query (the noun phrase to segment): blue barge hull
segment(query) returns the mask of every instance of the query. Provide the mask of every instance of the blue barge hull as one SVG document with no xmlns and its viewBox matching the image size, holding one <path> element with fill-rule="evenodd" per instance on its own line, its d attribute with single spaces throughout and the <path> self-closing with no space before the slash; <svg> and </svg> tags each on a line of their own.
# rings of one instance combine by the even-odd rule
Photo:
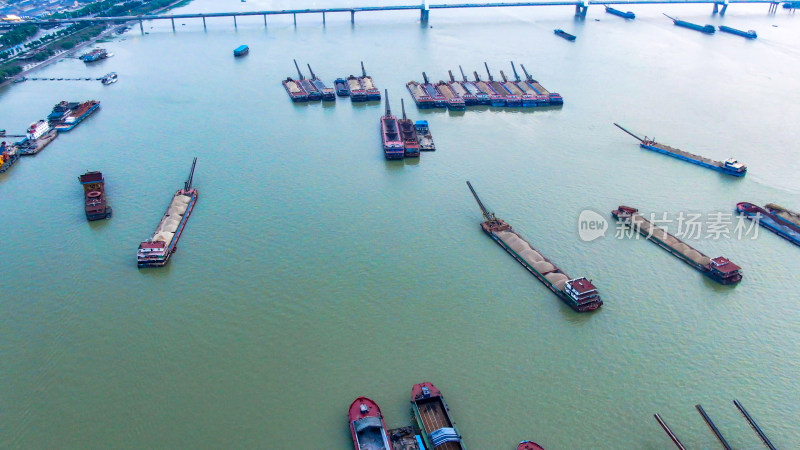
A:
<svg viewBox="0 0 800 450">
<path fill-rule="evenodd" d="M 632 11 L 625 12 L 606 6 L 606 12 L 610 14 L 614 15 L 627 19 L 635 19 L 635 15 Z"/>
<path fill-rule="evenodd" d="M 718 27 L 720 31 L 729 33 L 744 37 L 751 39 L 757 39 L 757 33 L 753 30 L 744 31 L 729 27 L 723 25 Z"/>
<path fill-rule="evenodd" d="M 800 246 L 800 229 L 785 221 L 766 210 L 756 205 L 746 202 L 741 202 L 737 204 L 736 211 L 749 219 L 757 221 L 758 224 L 764 227 L 790 242 L 796 245 Z"/>
<path fill-rule="evenodd" d="M 643 143 L 639 143 L 641 147 L 652 151 L 670 156 L 704 167 L 737 177 L 743 177 L 746 173 L 746 169 L 743 171 L 737 171 L 716 165 L 712 162 L 708 162 L 703 160 L 699 160 L 682 154 L 673 152 L 666 149 Z"/>
</svg>

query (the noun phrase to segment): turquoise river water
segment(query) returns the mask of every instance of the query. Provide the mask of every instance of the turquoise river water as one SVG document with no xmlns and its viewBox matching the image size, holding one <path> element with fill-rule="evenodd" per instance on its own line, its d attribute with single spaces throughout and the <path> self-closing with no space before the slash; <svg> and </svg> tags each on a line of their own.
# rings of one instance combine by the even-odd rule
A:
<svg viewBox="0 0 800 450">
<path fill-rule="evenodd" d="M 346 415 L 350 401 L 363 394 L 379 402 L 390 428 L 410 424 L 410 386 L 430 380 L 443 391 L 468 449 L 511 449 L 525 438 L 551 449 L 608 448 L 666 449 L 673 446 L 651 415 L 659 412 L 688 447 L 715 448 L 716 440 L 693 406 L 701 403 L 735 448 L 760 448 L 761 442 L 731 401 L 739 398 L 778 448 L 800 448 L 799 307 L 800 249 L 762 229 L 756 239 L 702 237 L 688 241 L 710 256 L 724 255 L 743 267 L 744 279 L 736 288 L 718 285 L 648 241 L 616 238 L 612 222 L 604 238 L 585 243 L 578 235 L 578 214 L 589 208 L 610 221 L 610 210 L 623 203 L 648 213 L 732 213 L 737 201 L 775 202 L 800 211 L 800 163 L 795 119 L 800 116 L 800 19 L 781 9 L 733 4 L 724 18 L 711 15 L 711 5 L 631 6 L 637 20 L 625 21 L 592 5 L 586 20 L 574 20 L 572 7 L 432 11 L 429 26 L 420 25 L 418 12 L 362 13 L 351 26 L 348 13 L 319 16 L 270 17 L 266 30 L 261 17 L 209 19 L 207 31 L 198 19 L 146 23 L 102 45 L 115 55 L 92 66 L 69 57 L 31 75 L 52 77 L 97 76 L 116 70 L 119 83 L 27 81 L 0 91 L 0 125 L 16 135 L 62 100 L 100 99 L 102 109 L 33 158 L 24 159 L 0 177 L 3 236 L 0 242 L 0 448 L 352 448 Z M 361 60 L 398 113 L 402 97 L 411 118 L 429 120 L 438 149 L 414 161 L 386 162 L 379 143 L 380 104 L 291 104 L 279 81 L 294 74 L 293 57 L 327 81 L 359 72 Z M 416 110 L 404 85 L 425 71 L 437 82 L 456 69 L 511 73 L 509 61 L 522 62 L 545 87 L 564 95 L 563 108 L 532 111 L 479 108 L 463 113 Z M 481 215 L 465 184 L 470 179 L 485 203 L 570 275 L 592 278 L 606 303 L 591 315 L 572 311 L 479 230 Z M 201 195 L 174 257 L 163 270 L 138 270 L 134 262 L 137 245 L 152 234 L 174 191 L 182 186 L 193 156 L 199 157 L 194 182 Z M 749 165 L 748 175 L 740 180 L 644 150 L 611 123 L 717 160 L 734 156 Z M 87 224 L 76 177 L 88 169 L 104 171 L 114 218 Z M 176 13 L 357 5 L 353 2 L 194 1 Z M 674 26 L 661 12 L 690 21 L 757 30 L 754 42 L 723 33 L 710 36 Z M 574 44 L 552 35 L 557 27 L 579 36 Z M 248 43 L 250 55 L 234 59 L 232 49 Z"/>
</svg>

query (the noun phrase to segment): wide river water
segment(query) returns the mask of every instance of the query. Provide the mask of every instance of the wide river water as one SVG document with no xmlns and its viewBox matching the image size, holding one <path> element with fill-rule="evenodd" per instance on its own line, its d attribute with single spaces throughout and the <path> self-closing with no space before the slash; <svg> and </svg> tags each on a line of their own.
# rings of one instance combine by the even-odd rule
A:
<svg viewBox="0 0 800 450">
<path fill-rule="evenodd" d="M 571 6 L 432 11 L 429 26 L 420 25 L 418 12 L 359 13 L 353 26 L 348 13 L 297 17 L 271 17 L 265 30 L 262 17 L 209 19 L 206 31 L 199 19 L 146 23 L 102 45 L 115 56 L 92 65 L 68 58 L 31 75 L 52 77 L 97 76 L 116 70 L 119 83 L 28 81 L 0 91 L 0 125 L 16 135 L 62 100 L 100 99 L 102 109 L 33 158 L 24 159 L 0 177 L 0 268 L 0 448 L 352 448 L 346 412 L 358 395 L 377 400 L 390 428 L 410 424 L 410 386 L 430 380 L 442 390 L 468 449 L 510 449 L 526 438 L 552 449 L 605 448 L 663 449 L 673 446 L 651 415 L 659 412 L 688 447 L 715 448 L 716 440 L 693 406 L 702 404 L 734 448 L 760 448 L 760 441 L 731 401 L 739 398 L 778 448 L 799 448 L 800 249 L 761 228 L 756 239 L 704 235 L 689 242 L 711 256 L 724 255 L 744 268 L 744 280 L 736 287 L 720 286 L 650 242 L 616 238 L 610 211 L 623 203 L 647 213 L 732 213 L 737 201 L 775 202 L 800 211 L 800 165 L 796 121 L 800 114 L 800 19 L 783 9 L 733 4 L 724 18 L 711 15 L 711 5 L 631 6 L 637 20 L 625 21 L 592 5 L 585 20 L 574 20 Z M 378 130 L 383 104 L 292 104 L 279 81 L 295 74 L 293 57 L 327 81 L 359 72 L 361 60 L 399 114 L 401 97 L 411 118 L 429 120 L 438 150 L 413 161 L 388 162 L 383 158 Z M 521 63 L 547 88 L 564 96 L 563 108 L 543 110 L 477 108 L 464 113 L 416 110 L 404 84 L 426 72 L 437 82 L 452 70 L 511 72 L 509 60 Z M 480 230 L 481 214 L 464 181 L 470 180 L 487 205 L 570 275 L 593 278 L 606 302 L 598 312 L 575 314 Z M 194 156 L 199 157 L 194 182 L 201 195 L 175 255 L 163 269 L 139 270 L 134 263 L 137 245 L 154 231 L 174 191 L 182 186 Z M 742 180 L 644 150 L 611 123 L 713 159 L 738 158 L 750 167 Z M 88 169 L 103 171 L 114 218 L 87 224 L 77 176 Z M 356 5 L 353 1 L 196 1 L 174 12 L 209 12 Z M 674 26 L 661 12 L 691 21 L 757 30 L 757 41 L 722 33 L 711 36 Z M 578 238 L 578 215 L 587 208 L 610 220 L 606 236 L 589 243 Z M 572 43 L 552 35 L 560 27 L 579 36 Z M 232 49 L 248 43 L 250 55 L 234 59 Z"/>
</svg>

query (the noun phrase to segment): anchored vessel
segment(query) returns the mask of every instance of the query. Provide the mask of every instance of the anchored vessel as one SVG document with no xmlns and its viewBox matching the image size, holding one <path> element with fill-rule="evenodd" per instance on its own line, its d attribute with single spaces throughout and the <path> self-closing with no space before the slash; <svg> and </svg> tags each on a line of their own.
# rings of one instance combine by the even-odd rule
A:
<svg viewBox="0 0 800 450">
<path fill-rule="evenodd" d="M 477 100 L 476 96 L 471 93 L 460 83 L 456 81 L 451 70 L 448 70 L 450 81 L 447 83 L 451 91 L 457 96 L 461 98 L 464 102 L 465 106 L 473 105 L 477 105 Z"/>
<path fill-rule="evenodd" d="M 752 30 L 745 31 L 722 25 L 718 27 L 720 31 L 729 33 L 737 35 L 751 39 L 756 39 L 757 35 L 756 31 Z"/>
<path fill-rule="evenodd" d="M 423 382 L 413 386 L 411 400 L 414 415 L 422 432 L 422 437 L 428 449 L 447 450 L 465 450 L 461 437 L 449 413 L 450 411 L 440 391 L 431 382 Z"/>
<path fill-rule="evenodd" d="M 311 82 L 314 86 L 322 95 L 322 101 L 335 101 L 336 97 L 333 89 L 326 86 L 323 81 L 318 78 L 314 73 L 309 64 L 307 64 L 311 77 Z"/>
<path fill-rule="evenodd" d="M 359 81 L 365 93 L 366 99 L 367 101 L 374 100 L 380 100 L 381 96 L 379 90 L 375 86 L 372 77 L 367 75 L 362 60 L 361 64 L 362 72 L 362 77 L 359 78 Z"/>
<path fill-rule="evenodd" d="M 19 158 L 20 156 L 20 151 L 14 146 L 8 145 L 4 140 L 0 145 L 0 173 L 3 173 L 10 169 Z"/>
<path fill-rule="evenodd" d="M 537 95 L 537 105 L 541 106 L 554 105 L 563 105 L 563 99 L 560 94 L 553 92 L 552 93 L 547 90 L 536 80 L 530 75 L 521 63 L 521 67 L 526 77 L 525 83 L 532 88 Z"/>
<path fill-rule="evenodd" d="M 465 101 L 452 90 L 449 84 L 444 82 L 445 81 L 440 81 L 436 86 L 436 88 L 442 95 L 446 99 L 447 105 L 447 109 L 455 111 L 464 111 L 466 105 Z"/>
<path fill-rule="evenodd" d="M 620 10 L 615 9 L 606 5 L 605 8 L 607 13 L 628 19 L 635 19 L 635 15 L 634 13 L 630 11 L 624 12 Z"/>
<path fill-rule="evenodd" d="M 418 108 L 425 109 L 434 108 L 435 106 L 433 98 L 428 94 L 421 84 L 415 81 L 411 81 L 406 84 L 408 90 L 411 94 L 414 101 Z"/>
<path fill-rule="evenodd" d="M 340 97 L 345 97 L 349 96 L 349 91 L 347 87 L 345 79 L 341 78 L 337 78 L 334 82 L 334 86 L 336 91 L 336 95 Z"/>
<path fill-rule="evenodd" d="M 553 33 L 569 41 L 575 41 L 577 37 L 560 29 L 555 29 Z"/>
<path fill-rule="evenodd" d="M 414 126 L 421 151 L 435 151 L 436 149 L 435 145 L 433 141 L 432 136 L 430 132 L 428 122 L 424 120 L 420 120 L 415 122 Z"/>
<path fill-rule="evenodd" d="M 674 18 L 665 14 L 663 14 L 667 17 L 672 20 L 676 26 L 687 28 L 705 33 L 706 34 L 714 34 L 716 30 L 714 26 L 709 24 L 703 25 L 696 24 Z"/>
<path fill-rule="evenodd" d="M 293 60 L 297 70 L 300 79 L 296 81 L 303 89 L 307 94 L 307 101 L 318 101 L 322 99 L 322 94 L 311 81 L 305 78 L 301 72 L 297 63 L 296 60 Z"/>
<path fill-rule="evenodd" d="M 404 145 L 401 138 L 397 119 L 391 113 L 387 90 L 386 95 L 386 106 L 385 115 L 381 117 L 380 121 L 381 129 L 381 134 L 384 152 L 386 159 L 402 159 L 404 156 Z"/>
<path fill-rule="evenodd" d="M 521 98 L 517 95 L 515 95 L 509 91 L 507 87 L 502 83 L 495 81 L 489 70 L 487 62 L 484 62 L 487 72 L 489 79 L 488 85 L 499 95 L 504 98 L 505 105 L 512 107 L 519 106 L 521 105 Z"/>
<path fill-rule="evenodd" d="M 462 75 L 463 81 L 459 84 L 476 98 L 475 103 L 481 105 L 486 105 L 490 104 L 488 93 L 483 91 L 473 82 L 469 81 L 462 68 L 459 64 L 459 69 Z"/>
<path fill-rule="evenodd" d="M 84 62 L 88 63 L 101 60 L 107 58 L 111 55 L 105 50 L 107 49 L 97 48 L 85 54 L 80 57 Z"/>
<path fill-rule="evenodd" d="M 724 161 L 716 161 L 659 143 L 646 137 L 643 140 L 618 124 L 614 123 L 614 125 L 641 142 L 640 147 L 670 156 L 733 176 L 742 177 L 747 173 L 747 166 L 739 162 L 735 158 L 730 158 Z"/>
<path fill-rule="evenodd" d="M 504 97 L 495 91 L 494 89 L 489 83 L 482 81 L 476 71 L 472 71 L 475 78 L 474 84 L 478 89 L 487 94 L 488 102 L 492 106 L 505 106 L 505 101 Z"/>
<path fill-rule="evenodd" d="M 422 73 L 424 82 L 422 85 L 424 92 L 432 99 L 434 107 L 440 107 L 444 108 L 447 107 L 447 101 L 445 97 L 438 91 L 434 85 L 430 83 L 428 78 L 425 72 Z"/>
<path fill-rule="evenodd" d="M 739 202 L 736 207 L 737 212 L 749 218 L 758 222 L 758 224 L 764 227 L 796 245 L 800 246 L 800 216 L 796 213 L 789 211 L 775 204 L 767 204 L 764 209 L 752 203 L 744 202 Z"/>
<path fill-rule="evenodd" d="M 600 307 L 603 303 L 596 288 L 591 281 L 584 277 L 576 278 L 571 278 L 515 232 L 512 227 L 502 220 L 495 217 L 494 213 L 490 212 L 485 208 L 471 184 L 466 182 L 479 206 L 485 220 L 481 225 L 482 230 L 504 249 L 547 287 L 575 311 L 582 312 L 591 311 Z"/>
<path fill-rule="evenodd" d="M 115 72 L 111 72 L 102 77 L 101 82 L 102 84 L 107 85 L 118 82 L 118 76 Z"/>
<path fill-rule="evenodd" d="M 70 131 L 87 117 L 94 113 L 100 106 L 100 101 L 89 100 L 89 101 L 82 103 L 68 103 L 69 111 L 63 118 L 56 121 L 54 128 L 59 131 Z M 55 107 L 59 107 L 60 104 Z M 63 104 L 67 102 L 62 102 Z"/>
<path fill-rule="evenodd" d="M 87 220 L 91 221 L 111 218 L 112 214 L 112 208 L 107 205 L 104 188 L 104 178 L 101 172 L 97 171 L 88 171 L 84 174 L 79 176 L 78 178 L 83 187 L 85 198 L 85 212 Z"/>
<path fill-rule="evenodd" d="M 355 450 L 392 450 L 387 435 L 385 422 L 380 409 L 376 403 L 370 399 L 365 397 L 359 397 L 350 405 L 348 417 Z"/>
<path fill-rule="evenodd" d="M 352 75 L 346 78 L 346 85 L 352 102 L 363 102 L 367 100 L 366 92 L 363 88 L 358 78 Z"/>
<path fill-rule="evenodd" d="M 308 101 L 308 94 L 300 84 L 296 81 L 291 78 L 286 78 L 288 79 L 281 81 L 285 89 L 293 102 L 303 102 Z"/>
<path fill-rule="evenodd" d="M 709 257 L 673 236 L 663 229 L 653 224 L 638 213 L 638 209 L 621 205 L 611 213 L 617 220 L 629 226 L 647 239 L 653 242 L 717 282 L 725 285 L 739 283 L 742 278 L 741 268 L 737 265 L 722 256 L 713 259 Z"/>
<path fill-rule="evenodd" d="M 545 449 L 538 444 L 532 441 L 523 441 L 517 446 L 517 450 L 543 450 Z"/>
<path fill-rule="evenodd" d="M 184 184 L 184 188 L 177 191 L 152 237 L 144 242 L 140 243 L 137 254 L 137 264 L 139 268 L 148 267 L 161 267 L 165 265 L 171 256 L 177 249 L 177 244 L 180 237 L 192 212 L 198 198 L 198 190 L 192 187 L 193 176 L 197 158 L 194 158 L 189 176 Z"/>
<path fill-rule="evenodd" d="M 238 57 L 246 55 L 249 53 L 249 47 L 246 45 L 240 45 L 240 46 L 233 50 L 233 56 Z"/>
<path fill-rule="evenodd" d="M 420 154 L 420 146 L 413 121 L 407 118 L 404 106 L 404 102 L 401 98 L 402 119 L 398 119 L 398 123 L 404 147 L 404 157 L 418 157 Z M 388 96 L 387 98 L 387 104 L 388 102 Z"/>
</svg>

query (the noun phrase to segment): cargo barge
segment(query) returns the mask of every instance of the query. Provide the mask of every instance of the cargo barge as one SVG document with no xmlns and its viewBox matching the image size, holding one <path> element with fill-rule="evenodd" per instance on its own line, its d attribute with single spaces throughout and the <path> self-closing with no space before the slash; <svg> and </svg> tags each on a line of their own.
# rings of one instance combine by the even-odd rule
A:
<svg viewBox="0 0 800 450">
<path fill-rule="evenodd" d="M 718 27 L 720 31 L 729 33 L 744 37 L 750 39 L 756 39 L 757 35 L 756 31 L 752 30 L 745 31 L 722 25 Z"/>
<path fill-rule="evenodd" d="M 358 78 L 352 75 L 346 78 L 346 84 L 348 92 L 352 102 L 363 102 L 367 100 L 367 96 L 365 91 L 362 86 Z"/>
<path fill-rule="evenodd" d="M 635 15 L 634 13 L 630 11 L 624 12 L 608 6 L 606 4 L 605 8 L 606 12 L 610 14 L 614 15 L 627 19 L 635 19 Z"/>
<path fill-rule="evenodd" d="M 484 63 L 489 79 L 488 85 L 499 95 L 503 97 L 506 106 L 512 107 L 516 107 L 521 106 L 521 97 L 510 92 L 506 86 L 502 83 L 494 80 L 489 70 L 488 65 L 485 61 Z"/>
<path fill-rule="evenodd" d="M 33 139 L 26 139 L 23 144 L 17 145 L 20 155 L 21 156 L 32 156 L 37 154 L 52 142 L 57 136 L 59 132 L 55 129 L 49 129 L 45 134 Z"/>
<path fill-rule="evenodd" d="M 405 153 L 404 146 L 400 133 L 397 119 L 391 113 L 388 95 L 388 90 L 386 93 L 386 102 L 385 115 L 380 118 L 380 123 L 381 135 L 384 152 L 386 159 L 402 159 Z"/>
<path fill-rule="evenodd" d="M 721 256 L 712 259 L 669 233 L 665 230 L 653 224 L 638 213 L 638 209 L 621 205 L 617 209 L 612 211 L 612 216 L 620 222 L 627 225 L 650 241 L 661 247 L 718 283 L 725 285 L 736 284 L 742 280 L 741 268 L 726 258 Z"/>
<path fill-rule="evenodd" d="M 460 83 L 456 81 L 454 75 L 453 77 L 452 71 L 448 71 L 450 78 L 450 82 L 447 83 L 450 90 L 457 96 L 461 98 L 466 106 L 477 105 L 477 97 L 471 93 Z"/>
<path fill-rule="evenodd" d="M 362 72 L 362 77 L 360 77 L 359 81 L 362 87 L 365 92 L 366 100 L 371 101 L 375 100 L 377 101 L 381 100 L 381 95 L 379 91 L 374 84 L 372 77 L 367 75 L 362 60 L 361 64 Z"/>
<path fill-rule="evenodd" d="M 374 401 L 365 397 L 359 397 L 349 406 L 348 416 L 351 433 L 354 445 L 354 450 L 392 450 L 387 434 L 387 430 L 384 418 L 380 409 Z"/>
<path fill-rule="evenodd" d="M 311 77 L 310 81 L 319 92 L 321 93 L 323 101 L 336 101 L 336 96 L 333 88 L 328 88 L 323 81 L 318 78 L 313 71 L 309 64 L 307 64 Z"/>
<path fill-rule="evenodd" d="M 421 85 L 425 93 L 431 98 L 433 102 L 433 106 L 437 108 L 447 108 L 447 101 L 445 97 L 438 91 L 434 85 L 430 83 L 428 78 L 425 72 L 423 72 L 423 84 Z"/>
<path fill-rule="evenodd" d="M 300 85 L 307 94 L 307 101 L 318 101 L 322 99 L 322 93 L 317 88 L 310 80 L 306 79 L 300 70 L 296 60 L 293 60 L 297 70 L 299 78 L 296 82 L 300 84 Z"/>
<path fill-rule="evenodd" d="M 60 132 L 70 131 L 74 128 L 86 118 L 95 112 L 100 106 L 100 102 L 98 101 L 91 100 L 86 102 L 78 104 L 78 106 L 73 109 L 60 121 L 55 124 L 54 128 Z"/>
<path fill-rule="evenodd" d="M 467 182 L 468 186 L 479 206 L 485 220 L 481 225 L 482 230 L 521 264 L 550 290 L 575 311 L 580 312 L 594 311 L 604 304 L 591 280 L 584 277 L 576 278 L 571 278 L 526 241 L 501 219 L 496 218 L 494 214 L 485 208 L 471 184 Z"/>
<path fill-rule="evenodd" d="M 420 145 L 413 121 L 407 118 L 404 106 L 404 102 L 402 98 L 401 101 L 402 119 L 397 120 L 404 147 L 404 157 L 420 157 Z"/>
<path fill-rule="evenodd" d="M 112 209 L 107 203 L 104 186 L 104 178 L 101 172 L 97 171 L 88 171 L 77 178 L 84 189 L 84 209 L 87 220 L 92 221 L 112 218 Z"/>
<path fill-rule="evenodd" d="M 240 57 L 248 54 L 249 52 L 249 46 L 245 45 L 240 45 L 240 46 L 234 49 L 232 54 L 236 57 Z"/>
<path fill-rule="evenodd" d="M 406 85 L 414 101 L 418 108 L 423 109 L 428 109 L 436 107 L 433 100 L 428 94 L 421 84 L 415 81 L 409 81 Z"/>
<path fill-rule="evenodd" d="M 800 246 L 800 219 L 797 218 L 797 214 L 793 213 L 773 204 L 769 204 L 762 208 L 754 204 L 746 202 L 739 202 L 736 207 L 737 212 L 752 220 L 790 242 L 796 245 Z"/>
<path fill-rule="evenodd" d="M 540 106 L 546 106 L 551 105 L 556 106 L 563 105 L 563 97 L 558 93 L 550 92 L 546 89 L 528 73 L 524 66 L 521 63 L 521 67 L 526 77 L 525 83 L 533 89 L 537 94 L 537 104 Z"/>
<path fill-rule="evenodd" d="M 340 97 L 349 97 L 349 91 L 347 87 L 346 80 L 342 78 L 337 78 L 334 82 L 334 87 L 336 91 L 336 95 Z"/>
<path fill-rule="evenodd" d="M 747 166 L 732 158 L 722 161 L 716 161 L 659 143 L 652 139 L 647 139 L 647 135 L 643 140 L 637 136 L 616 123 L 613 124 L 640 142 L 640 147 L 663 154 L 704 167 L 737 177 L 743 177 L 747 171 Z"/>
<path fill-rule="evenodd" d="M 178 190 L 174 195 L 163 217 L 151 238 L 139 244 L 137 255 L 137 264 L 138 268 L 155 267 L 161 267 L 168 263 L 171 256 L 177 249 L 177 244 L 192 212 L 198 198 L 198 190 L 192 187 L 193 176 L 197 158 L 194 158 L 189 176 L 182 189 Z"/>
<path fill-rule="evenodd" d="M 444 82 L 445 81 L 440 81 L 435 87 L 442 95 L 446 100 L 447 108 L 452 111 L 464 111 L 466 108 L 466 104 L 464 100 L 451 90 L 450 85 Z"/>
<path fill-rule="evenodd" d="M 538 105 L 537 94 L 527 83 L 523 82 L 517 72 L 513 61 L 511 61 L 511 65 L 515 80 L 511 81 L 507 81 L 507 89 L 514 90 L 512 91 L 521 98 L 521 107 L 534 107 Z M 506 80 L 505 74 L 501 70 L 500 73 L 504 80 Z"/>
<path fill-rule="evenodd" d="M 473 74 L 475 76 L 475 80 L 474 84 L 478 89 L 487 94 L 488 98 L 489 105 L 497 107 L 505 106 L 505 98 L 494 90 L 489 83 L 482 81 L 476 71 L 474 71 Z"/>
<path fill-rule="evenodd" d="M 563 38 L 569 41 L 575 41 L 577 37 L 560 29 L 554 29 L 554 34 Z"/>
<path fill-rule="evenodd" d="M 484 92 L 477 86 L 473 82 L 469 81 L 462 68 L 459 64 L 459 69 L 461 73 L 463 80 L 464 81 L 460 82 L 461 86 L 471 94 L 475 96 L 476 100 L 476 104 L 482 105 L 486 105 L 490 104 L 488 93 Z"/>
<path fill-rule="evenodd" d="M 538 444 L 532 441 L 523 441 L 518 444 L 517 449 L 518 450 L 543 450 L 545 449 Z"/>
<path fill-rule="evenodd" d="M 705 25 L 701 25 L 677 19 L 662 13 L 663 15 L 667 17 L 673 21 L 674 25 L 694 30 L 699 31 L 706 34 L 715 34 L 716 28 L 712 25 L 707 24 Z"/>
<path fill-rule="evenodd" d="M 419 426 L 424 443 L 428 449 L 445 450 L 466 450 L 455 423 L 450 416 L 450 410 L 440 391 L 430 381 L 413 385 L 411 399 L 412 409 L 416 420 Z"/>
<path fill-rule="evenodd" d="M 292 102 L 304 102 L 308 101 L 308 94 L 300 84 L 296 81 L 291 78 L 286 78 L 288 79 L 281 81 L 284 87 Z"/>
<path fill-rule="evenodd" d="M 419 120 L 421 121 L 416 121 L 414 125 L 421 151 L 435 151 L 436 149 L 432 136 L 429 129 L 429 123 L 425 120 Z"/>
</svg>

